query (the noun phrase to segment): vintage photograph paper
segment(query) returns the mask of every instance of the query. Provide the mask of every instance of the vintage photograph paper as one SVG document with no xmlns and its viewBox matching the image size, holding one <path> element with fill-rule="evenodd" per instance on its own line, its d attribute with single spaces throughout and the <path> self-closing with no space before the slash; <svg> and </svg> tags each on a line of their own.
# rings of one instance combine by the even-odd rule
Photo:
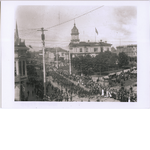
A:
<svg viewBox="0 0 150 150">
<path fill-rule="evenodd" d="M 37 5 L 32 3 L 27 5 L 23 3 L 16 3 L 13 12 L 14 17 L 12 22 L 13 32 L 13 45 L 14 53 L 13 57 L 14 61 L 13 69 L 14 83 L 14 96 L 13 100 L 15 103 L 20 102 L 49 102 L 47 103 L 57 102 L 57 106 L 61 102 L 65 102 L 69 103 L 74 102 L 88 102 L 88 106 L 90 102 L 95 102 L 96 104 L 104 102 L 117 102 L 116 103 L 124 102 L 132 104 L 138 102 L 138 95 L 137 91 L 138 83 L 138 61 L 141 59 L 138 57 L 138 47 L 140 47 L 138 39 L 138 11 L 140 6 L 135 3 L 131 3 L 119 5 L 115 3 L 111 5 L 107 3 L 97 2 L 91 5 L 72 3 L 70 1 L 69 5 L 66 3 L 60 4 L 56 3 L 40 4 Z"/>
</svg>

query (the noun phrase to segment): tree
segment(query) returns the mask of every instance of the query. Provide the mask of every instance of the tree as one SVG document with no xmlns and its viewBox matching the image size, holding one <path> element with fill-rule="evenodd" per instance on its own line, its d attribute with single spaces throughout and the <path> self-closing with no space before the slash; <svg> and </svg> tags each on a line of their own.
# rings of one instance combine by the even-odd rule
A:
<svg viewBox="0 0 150 150">
<path fill-rule="evenodd" d="M 111 67 L 115 67 L 116 65 L 116 61 L 117 63 L 118 58 L 117 54 L 113 53 L 112 54 L 110 61 L 110 65 Z"/>
<path fill-rule="evenodd" d="M 86 75 L 93 74 L 91 73 L 97 72 L 101 72 L 105 71 L 109 69 L 109 67 L 115 67 L 116 65 L 117 59 L 118 61 L 118 56 L 115 54 L 109 51 L 104 51 L 106 52 L 100 53 L 99 54 L 95 56 L 97 57 L 92 57 L 91 55 L 79 56 L 73 58 L 72 61 L 72 66 L 77 70 Z"/>
<path fill-rule="evenodd" d="M 91 75 L 92 71 L 92 67 L 93 65 L 92 61 L 92 57 L 89 55 L 87 55 L 83 57 L 82 60 L 82 73 L 86 75 L 90 73 Z"/>
<path fill-rule="evenodd" d="M 109 67 L 115 67 L 117 59 L 118 59 L 117 55 L 109 51 L 104 51 L 106 52 L 100 53 L 94 58 L 94 66 L 93 64 L 94 68 L 95 73 L 96 72 L 100 72 L 101 71 L 102 72 L 109 69 Z"/>
<path fill-rule="evenodd" d="M 36 76 L 37 75 L 36 70 L 34 65 L 27 65 L 27 72 L 28 76 Z"/>
<path fill-rule="evenodd" d="M 137 67 L 137 63 L 132 61 L 133 62 L 131 62 L 128 64 L 132 67 Z"/>
<path fill-rule="evenodd" d="M 129 64 L 129 59 L 128 54 L 127 56 L 124 52 L 120 52 L 122 53 L 119 53 L 118 62 L 119 60 L 118 64 L 120 68 L 121 67 L 125 66 Z"/>
</svg>

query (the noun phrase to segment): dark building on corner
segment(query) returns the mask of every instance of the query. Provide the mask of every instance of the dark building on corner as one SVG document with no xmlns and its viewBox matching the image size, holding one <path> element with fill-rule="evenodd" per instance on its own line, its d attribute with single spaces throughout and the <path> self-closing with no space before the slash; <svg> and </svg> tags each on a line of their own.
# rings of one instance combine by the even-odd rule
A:
<svg viewBox="0 0 150 150">
<path fill-rule="evenodd" d="M 26 53 L 29 48 L 25 46 L 25 41 L 20 39 L 19 36 L 17 25 L 16 23 L 15 35 L 14 40 L 15 58 L 14 64 L 15 84 L 15 99 L 16 101 L 20 101 L 24 99 L 25 97 L 26 87 L 26 83 L 28 78 L 27 77 L 26 60 Z"/>
</svg>

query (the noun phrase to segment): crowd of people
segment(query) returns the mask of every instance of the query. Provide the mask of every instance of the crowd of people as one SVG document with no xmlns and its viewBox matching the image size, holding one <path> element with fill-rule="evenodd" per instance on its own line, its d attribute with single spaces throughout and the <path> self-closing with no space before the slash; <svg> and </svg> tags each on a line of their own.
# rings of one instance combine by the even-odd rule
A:
<svg viewBox="0 0 150 150">
<path fill-rule="evenodd" d="M 63 101 L 63 91 L 58 88 L 53 86 L 51 83 L 52 82 L 49 82 L 46 87 L 46 92 L 47 98 L 46 96 L 47 99 L 45 100 L 56 101 Z"/>
<path fill-rule="evenodd" d="M 29 79 L 26 84 L 27 86 L 27 92 L 26 90 L 27 94 L 22 94 L 25 96 L 23 97 L 22 98 L 23 101 L 28 101 L 29 100 L 29 96 L 31 95 L 33 95 L 31 96 L 36 95 L 36 100 L 42 100 L 43 99 L 44 91 L 43 81 L 41 79 L 40 81 L 35 79 L 36 78 L 29 78 Z M 32 90 L 29 90 L 29 88 L 30 86 Z"/>
<path fill-rule="evenodd" d="M 86 90 L 78 84 L 76 84 L 70 81 L 70 79 L 63 76 L 63 75 L 56 71 L 49 71 L 48 75 L 50 75 L 52 77 L 53 81 L 54 82 L 55 82 L 62 87 L 61 88 L 61 89 L 65 89 L 63 92 L 71 93 L 76 95 L 77 94 L 80 96 L 84 95 L 88 93 L 88 90 Z"/>
<path fill-rule="evenodd" d="M 36 80 L 36 78 L 29 78 L 29 81 L 27 82 L 27 86 L 32 86 L 33 91 L 27 91 L 27 96 L 22 99 L 27 100 L 28 100 L 29 95 L 34 93 L 39 100 L 61 101 L 73 101 L 74 97 L 76 96 L 79 98 L 85 98 L 89 101 L 93 99 L 97 99 L 97 101 L 101 101 L 99 100 L 105 98 L 113 98 L 122 102 L 133 101 L 137 101 L 137 97 L 136 93 L 133 92 L 133 87 L 131 86 L 127 89 L 124 84 L 125 80 L 129 80 L 129 76 L 127 76 L 127 73 L 123 75 L 121 73 L 119 81 L 120 85 L 118 89 L 113 89 L 110 84 L 105 84 L 105 82 L 101 82 L 101 78 L 100 80 L 99 78 L 95 81 L 92 80 L 92 77 L 88 76 L 81 75 L 81 76 L 73 74 L 71 75 L 68 73 L 64 71 L 52 70 L 51 68 L 51 70 L 47 72 L 47 76 L 51 76 L 52 77 L 52 81 L 47 82 L 46 87 L 46 99 L 44 96 L 44 90 L 43 81 Z M 52 84 L 52 82 L 57 84 L 59 87 Z"/>
<path fill-rule="evenodd" d="M 79 98 L 82 97 L 88 98 L 89 100 L 96 97 L 97 99 L 98 100 L 104 97 L 108 97 L 113 98 L 119 100 L 123 102 L 129 101 L 135 101 L 137 100 L 137 96 L 134 92 L 133 94 L 133 88 L 131 85 L 129 90 L 125 88 L 123 80 L 119 81 L 121 82 L 120 89 L 113 89 L 109 86 L 107 86 L 104 84 L 99 83 L 99 77 L 96 82 L 93 81 L 91 77 L 78 76 L 74 75 L 70 75 L 65 72 L 56 71 L 52 71 L 48 74 L 53 77 L 53 82 L 57 82 L 57 84 L 60 84 L 62 88 L 66 89 L 65 91 L 66 95 L 69 95 L 70 92 L 72 98 L 72 94 L 77 95 L 78 95 Z M 87 80 L 87 87 L 84 83 L 83 85 L 83 80 Z M 76 84 L 73 82 L 74 80 L 76 83 Z M 84 87 L 88 88 L 86 89 L 86 91 Z"/>
</svg>

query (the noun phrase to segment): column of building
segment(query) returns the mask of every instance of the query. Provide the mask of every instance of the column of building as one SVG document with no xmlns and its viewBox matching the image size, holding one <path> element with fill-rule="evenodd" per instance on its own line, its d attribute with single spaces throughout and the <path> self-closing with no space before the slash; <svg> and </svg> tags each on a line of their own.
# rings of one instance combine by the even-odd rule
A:
<svg viewBox="0 0 150 150">
<path fill-rule="evenodd" d="M 21 59 L 21 74 L 23 77 L 23 61 Z"/>
<path fill-rule="evenodd" d="M 27 78 L 27 71 L 26 64 L 26 60 L 25 62 L 25 75 Z"/>
<path fill-rule="evenodd" d="M 20 80 L 18 80 L 19 82 L 15 83 L 15 100 L 20 101 L 21 97 L 20 91 Z M 19 70 L 19 60 L 18 59 L 14 61 L 16 61 L 16 76 L 19 76 L 20 75 Z"/>
<path fill-rule="evenodd" d="M 16 75 L 19 76 L 19 62 L 20 61 L 16 60 Z"/>
</svg>

